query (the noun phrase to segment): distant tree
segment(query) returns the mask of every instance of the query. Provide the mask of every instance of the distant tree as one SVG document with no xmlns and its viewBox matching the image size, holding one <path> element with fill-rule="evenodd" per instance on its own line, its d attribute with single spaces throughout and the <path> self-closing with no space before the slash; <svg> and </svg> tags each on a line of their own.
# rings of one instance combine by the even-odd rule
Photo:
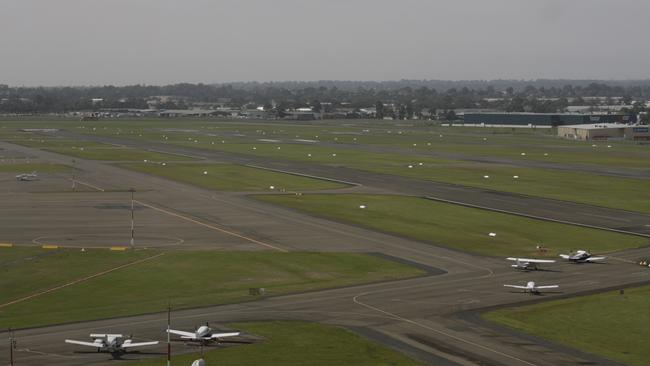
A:
<svg viewBox="0 0 650 366">
<path fill-rule="evenodd" d="M 405 108 L 406 118 L 410 120 L 411 119 L 413 119 L 414 115 L 414 110 L 413 105 L 411 101 L 409 101 L 408 103 L 407 101 Z"/>
<path fill-rule="evenodd" d="M 377 101 L 375 104 L 376 114 L 376 119 L 383 119 L 384 117 L 384 105 L 381 101 Z"/>
<path fill-rule="evenodd" d="M 406 117 L 406 109 L 404 105 L 400 104 L 398 108 L 398 119 L 400 120 L 404 120 Z"/>
<path fill-rule="evenodd" d="M 435 107 L 430 107 L 428 110 L 430 119 L 434 119 L 436 116 L 437 112 L 437 108 Z"/>
<path fill-rule="evenodd" d="M 457 120 L 457 116 L 454 110 L 448 110 L 445 114 L 445 119 L 449 121 Z"/>
<path fill-rule="evenodd" d="M 650 116 L 649 112 L 641 112 L 639 116 L 639 123 L 645 125 L 646 125 L 650 124 Z"/>
</svg>

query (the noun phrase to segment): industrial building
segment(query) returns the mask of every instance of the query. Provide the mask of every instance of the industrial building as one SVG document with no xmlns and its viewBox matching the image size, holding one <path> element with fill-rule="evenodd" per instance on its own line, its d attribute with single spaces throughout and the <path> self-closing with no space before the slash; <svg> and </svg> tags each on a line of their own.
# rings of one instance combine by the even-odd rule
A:
<svg viewBox="0 0 650 366">
<path fill-rule="evenodd" d="M 636 116 L 623 114 L 587 114 L 565 113 L 464 113 L 464 123 L 468 124 L 485 125 L 504 125 L 527 126 L 559 126 L 568 125 L 591 124 L 626 123 L 636 123 Z"/>
<path fill-rule="evenodd" d="M 650 126 L 626 125 L 611 123 L 601 123 L 599 124 L 590 124 L 576 125 L 558 126 L 558 136 L 570 139 L 581 140 L 599 140 L 622 139 L 640 141 L 650 141 Z"/>
</svg>

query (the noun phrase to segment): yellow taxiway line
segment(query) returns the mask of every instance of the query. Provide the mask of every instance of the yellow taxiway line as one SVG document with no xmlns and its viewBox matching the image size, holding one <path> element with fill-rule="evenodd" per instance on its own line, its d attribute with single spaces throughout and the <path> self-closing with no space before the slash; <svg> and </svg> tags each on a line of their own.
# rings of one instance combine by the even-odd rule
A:
<svg viewBox="0 0 650 366">
<path fill-rule="evenodd" d="M 132 262 L 116 267 L 88 276 L 74 280 L 65 284 L 48 289 L 37 293 L 5 303 L 0 305 L 0 309 L 8 306 L 29 300 L 39 296 L 47 294 L 61 289 L 67 287 L 101 276 L 118 270 L 142 263 L 151 260 L 158 258 L 166 253 L 161 253 L 156 255 Z"/>
</svg>

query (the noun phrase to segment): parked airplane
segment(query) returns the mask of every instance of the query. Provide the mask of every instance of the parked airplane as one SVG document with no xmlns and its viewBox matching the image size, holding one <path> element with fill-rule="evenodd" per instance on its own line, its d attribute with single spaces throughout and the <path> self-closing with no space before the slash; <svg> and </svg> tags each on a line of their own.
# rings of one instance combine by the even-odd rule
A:
<svg viewBox="0 0 650 366">
<path fill-rule="evenodd" d="M 139 347 L 155 345 L 159 343 L 158 341 L 144 342 L 132 342 L 131 336 L 125 337 L 120 334 L 90 334 L 90 337 L 93 338 L 93 342 L 86 342 L 66 339 L 64 343 L 93 347 L 97 348 L 97 352 L 108 352 L 114 354 L 126 353 L 129 348 Z"/>
<path fill-rule="evenodd" d="M 516 263 L 510 266 L 517 269 L 526 270 L 538 270 L 537 264 L 546 263 L 554 263 L 557 261 L 553 260 L 532 259 L 522 258 L 518 258 L 510 257 L 506 259 Z"/>
<path fill-rule="evenodd" d="M 34 180 L 38 177 L 36 172 L 34 171 L 31 173 L 24 173 L 16 175 L 17 176 L 15 178 L 19 181 L 29 181 Z"/>
<path fill-rule="evenodd" d="M 212 329 L 210 328 L 207 322 L 206 325 L 200 326 L 197 330 L 193 332 L 189 332 L 177 330 L 169 329 L 168 331 L 169 333 L 181 336 L 180 338 L 184 340 L 205 343 L 213 341 L 219 342 L 223 338 L 234 337 L 240 335 L 240 332 L 218 333 L 214 333 Z"/>
<path fill-rule="evenodd" d="M 195 360 L 191 365 L 192 366 L 205 366 L 206 364 L 204 360 L 202 359 L 197 359 L 199 360 Z"/>
<path fill-rule="evenodd" d="M 570 261 L 570 262 L 579 263 L 592 262 L 601 261 L 606 259 L 606 257 L 596 257 L 592 256 L 589 252 L 583 250 L 579 250 L 575 252 L 568 254 L 560 254 L 559 256 Z"/>
<path fill-rule="evenodd" d="M 503 285 L 506 287 L 514 288 L 519 289 L 523 289 L 523 293 L 529 292 L 532 294 L 540 294 L 539 290 L 546 289 L 557 288 L 560 286 L 558 285 L 553 285 L 537 286 L 535 282 L 531 281 L 527 282 L 526 286 L 514 285 Z"/>
</svg>

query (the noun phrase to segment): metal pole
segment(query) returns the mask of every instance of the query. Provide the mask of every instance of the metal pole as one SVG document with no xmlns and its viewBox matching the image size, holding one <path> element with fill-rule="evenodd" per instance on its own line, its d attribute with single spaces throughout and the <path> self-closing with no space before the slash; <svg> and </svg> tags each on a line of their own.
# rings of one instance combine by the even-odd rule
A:
<svg viewBox="0 0 650 366">
<path fill-rule="evenodd" d="M 171 366 L 171 347 L 170 338 L 171 320 L 171 304 L 169 304 L 168 307 L 167 337 L 167 366 Z"/>
<path fill-rule="evenodd" d="M 134 249 L 134 194 L 135 190 L 136 189 L 132 188 L 129 190 L 131 193 L 131 236 L 130 243 L 131 249 Z"/>
<path fill-rule="evenodd" d="M 10 327 L 9 331 L 10 349 L 10 366 L 14 366 L 14 358 L 13 354 L 16 343 L 15 342 L 12 329 Z"/>
<path fill-rule="evenodd" d="M 72 191 L 74 192 L 76 189 L 75 173 L 76 165 L 76 160 L 73 159 L 72 161 L 73 165 L 72 178 Z"/>
</svg>

